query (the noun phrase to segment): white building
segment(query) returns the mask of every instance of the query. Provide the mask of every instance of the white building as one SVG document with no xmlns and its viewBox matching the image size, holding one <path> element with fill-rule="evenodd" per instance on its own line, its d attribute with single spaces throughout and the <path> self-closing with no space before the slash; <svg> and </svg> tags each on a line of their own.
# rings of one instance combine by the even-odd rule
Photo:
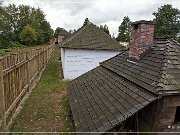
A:
<svg viewBox="0 0 180 135">
<path fill-rule="evenodd" d="M 61 46 L 61 57 L 63 72 L 64 78 L 65 80 L 69 79 L 73 79 L 81 75 L 98 66 L 100 62 L 101 62 L 110 58 L 116 55 L 126 49 L 126 48 L 120 45 L 113 39 L 103 31 L 96 26 L 92 24 L 90 24 L 81 28 L 75 33 L 64 41 Z"/>
</svg>

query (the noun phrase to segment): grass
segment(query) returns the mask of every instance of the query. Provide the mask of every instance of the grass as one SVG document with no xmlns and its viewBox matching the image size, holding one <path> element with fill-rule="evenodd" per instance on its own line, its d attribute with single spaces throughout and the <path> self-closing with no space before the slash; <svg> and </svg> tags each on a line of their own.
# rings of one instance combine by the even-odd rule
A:
<svg viewBox="0 0 180 135">
<path fill-rule="evenodd" d="M 59 68 L 60 70 L 59 51 L 60 51 L 58 47 L 55 47 L 55 50 L 54 50 L 45 70 L 42 75 L 41 79 L 40 80 L 36 86 L 32 91 L 31 95 L 24 105 L 23 108 L 18 116 L 15 120 L 13 125 L 11 129 L 11 131 L 16 132 L 70 132 L 74 131 L 74 127 L 73 123 L 70 118 L 69 113 L 70 110 L 69 103 L 66 90 L 67 81 L 63 81 L 60 77 L 60 73 Z"/>
</svg>

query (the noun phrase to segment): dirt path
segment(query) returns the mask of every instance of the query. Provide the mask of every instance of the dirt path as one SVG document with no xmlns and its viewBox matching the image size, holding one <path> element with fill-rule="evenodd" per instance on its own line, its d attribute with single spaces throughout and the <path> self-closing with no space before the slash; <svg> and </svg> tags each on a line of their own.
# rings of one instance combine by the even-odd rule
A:
<svg viewBox="0 0 180 135">
<path fill-rule="evenodd" d="M 67 96 L 66 87 L 67 82 L 62 80 L 60 77 L 60 73 L 59 72 L 60 66 L 59 55 L 60 49 L 56 46 L 55 49 L 43 74 L 40 81 L 38 83 L 36 87 L 34 88 L 30 97 L 26 102 L 18 117 L 16 118 L 14 123 L 11 129 L 12 132 L 65 132 L 74 131 L 73 125 L 71 120 L 70 119 L 69 114 L 69 110 L 70 110 Z"/>
</svg>

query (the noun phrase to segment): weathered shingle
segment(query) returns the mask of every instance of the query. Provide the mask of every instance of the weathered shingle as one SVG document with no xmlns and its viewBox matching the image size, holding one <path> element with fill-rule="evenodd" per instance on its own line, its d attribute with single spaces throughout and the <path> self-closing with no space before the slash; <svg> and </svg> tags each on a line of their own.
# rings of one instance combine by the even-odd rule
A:
<svg viewBox="0 0 180 135">
<path fill-rule="evenodd" d="M 180 55 L 180 45 L 176 42 L 172 40 L 165 40 L 159 39 L 154 41 L 154 44 L 151 50 L 139 61 L 135 63 L 129 60 L 128 57 L 128 51 L 127 51 L 108 60 L 100 64 L 103 66 L 111 70 L 112 70 L 118 74 L 140 86 L 156 94 L 157 90 L 172 90 L 179 89 L 180 80 L 176 77 L 180 75 L 180 61 L 179 63 Z"/>
<path fill-rule="evenodd" d="M 100 66 L 88 72 L 77 78 L 69 83 L 68 93 L 72 112 L 75 123 L 76 131 L 88 132 L 99 131 L 103 132 L 107 131 L 111 129 L 122 122 L 135 113 L 146 106 L 157 98 L 156 96 L 162 92 L 169 92 L 179 91 L 180 81 L 180 60 L 180 46 L 177 42 L 173 40 L 161 39 L 156 39 L 153 46 L 149 52 L 142 58 L 137 62 L 133 62 L 129 60 L 128 55 L 128 51 L 123 52 L 112 58 L 101 63 Z"/>
<path fill-rule="evenodd" d="M 59 34 L 59 35 L 66 36 L 70 36 L 71 34 L 65 30 L 61 30 Z"/>
<path fill-rule="evenodd" d="M 102 50 L 110 50 L 121 51 L 127 49 L 124 46 L 120 45 L 113 39 L 107 34 L 99 28 L 93 24 L 88 24 L 90 25 L 87 25 L 78 30 L 77 32 L 67 39 L 62 43 L 61 47 L 67 48 L 80 49 L 85 49 Z"/>
<path fill-rule="evenodd" d="M 123 78 L 109 70 L 101 66 L 87 73 L 76 79 L 69 84 L 69 94 L 68 92 L 72 112 L 76 128 L 76 131 L 87 132 L 94 132 L 92 131 L 104 132 L 109 130 L 128 118 L 128 117 L 132 115 L 140 109 L 156 99 L 154 95 L 147 92 L 141 88 L 136 86 L 132 83 Z"/>
</svg>

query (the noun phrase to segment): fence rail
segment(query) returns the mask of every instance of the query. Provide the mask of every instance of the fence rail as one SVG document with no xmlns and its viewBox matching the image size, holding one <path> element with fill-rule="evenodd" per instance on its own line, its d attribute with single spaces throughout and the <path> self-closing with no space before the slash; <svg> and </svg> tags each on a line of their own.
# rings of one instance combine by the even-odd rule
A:
<svg viewBox="0 0 180 135">
<path fill-rule="evenodd" d="M 12 120 L 17 114 L 21 105 L 26 97 L 31 91 L 40 77 L 43 71 L 45 66 L 47 63 L 52 51 L 53 45 L 49 45 L 38 49 L 34 49 L 30 51 L 18 53 L 11 54 L 3 57 L 0 57 L 0 131 L 7 131 L 12 122 Z"/>
</svg>

